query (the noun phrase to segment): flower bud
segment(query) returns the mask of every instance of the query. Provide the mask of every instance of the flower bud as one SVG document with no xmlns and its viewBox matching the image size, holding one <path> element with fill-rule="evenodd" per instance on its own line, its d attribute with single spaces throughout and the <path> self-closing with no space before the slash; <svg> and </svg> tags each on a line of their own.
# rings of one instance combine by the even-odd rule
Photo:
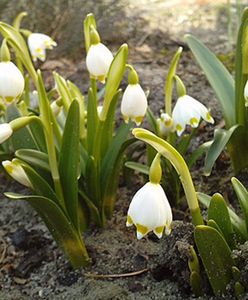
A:
<svg viewBox="0 0 248 300">
<path fill-rule="evenodd" d="M 33 61 L 37 61 L 37 59 L 42 60 L 40 61 L 45 61 L 46 57 L 46 49 L 53 49 L 53 47 L 57 46 L 57 43 L 51 38 L 47 35 L 39 33 L 31 33 L 28 37 L 28 45 Z"/>
<path fill-rule="evenodd" d="M 157 124 L 160 135 L 160 136 L 164 137 L 168 136 L 169 133 L 174 131 L 173 121 L 171 117 L 166 113 L 161 113 L 161 115 L 159 119 L 157 119 Z"/>
<path fill-rule="evenodd" d="M 121 104 L 121 112 L 124 118 L 125 122 L 129 122 L 129 119 L 133 120 L 136 124 L 136 125 L 140 125 L 146 113 L 147 107 L 148 105 L 146 96 L 143 90 L 139 84 L 138 83 L 136 84 L 129 84 L 124 92 Z"/>
<path fill-rule="evenodd" d="M 86 65 L 88 70 L 91 75 L 97 78 L 100 82 L 104 83 L 111 64 L 113 59 L 113 56 L 110 50 L 103 44 L 99 42 L 99 43 L 91 45 L 87 54 L 86 59 Z"/>
<path fill-rule="evenodd" d="M 24 88 L 24 79 L 22 74 L 18 68 L 13 63 L 9 61 L 10 62 L 0 62 L 0 96 L 5 102 L 9 103 L 20 97 L 23 92 Z"/>
<path fill-rule="evenodd" d="M 32 185 L 29 179 L 21 165 L 17 159 L 13 159 L 12 161 L 6 160 L 2 162 L 2 164 L 8 174 L 15 180 L 21 184 L 27 187 L 32 188 Z"/>
<path fill-rule="evenodd" d="M 54 115 L 57 116 L 58 116 L 62 109 L 62 106 L 58 105 L 57 102 L 58 101 L 54 101 L 50 104 L 52 105 L 50 105 Z"/>
<path fill-rule="evenodd" d="M 13 134 L 13 130 L 10 124 L 8 123 L 2 123 L 4 124 L 0 124 L 0 144 L 4 142 Z"/>
</svg>

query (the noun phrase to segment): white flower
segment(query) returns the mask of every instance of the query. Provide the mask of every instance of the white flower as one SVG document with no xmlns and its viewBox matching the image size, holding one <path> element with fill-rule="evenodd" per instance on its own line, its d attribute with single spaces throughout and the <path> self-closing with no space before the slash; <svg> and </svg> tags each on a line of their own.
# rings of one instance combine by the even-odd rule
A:
<svg viewBox="0 0 248 300">
<path fill-rule="evenodd" d="M 16 99 L 20 97 L 23 92 L 24 88 L 24 79 L 22 74 L 18 68 L 12 62 L 8 61 L 9 62 L 0 62 L 0 97 L 1 97 L 7 102 L 11 102 Z"/>
<path fill-rule="evenodd" d="M 148 182 L 135 194 L 133 198 L 129 207 L 126 226 L 135 225 L 137 230 L 137 238 L 140 239 L 144 236 L 149 232 L 152 231 L 156 234 L 158 238 L 161 238 L 164 230 L 167 235 L 170 233 L 171 229 L 172 217 L 172 213 L 170 205 L 162 187 L 159 184 Z"/>
<path fill-rule="evenodd" d="M 161 135 L 161 136 L 166 137 L 169 133 L 173 131 L 174 129 L 173 119 L 166 113 L 162 113 L 160 118 L 158 119 L 157 120 L 158 128 Z"/>
<path fill-rule="evenodd" d="M 2 162 L 2 164 L 5 169 L 10 176 L 18 182 L 23 185 L 27 187 L 32 188 L 32 185 L 29 179 L 24 170 L 20 164 L 16 159 L 11 160 L 13 161 L 6 160 Z"/>
<path fill-rule="evenodd" d="M 62 107 L 57 104 L 57 101 L 53 101 L 50 105 L 50 106 L 52 110 L 54 115 L 57 116 L 58 116 L 62 109 Z"/>
<path fill-rule="evenodd" d="M 244 90 L 244 97 L 246 101 L 245 102 L 245 106 L 248 107 L 248 82 L 247 80 Z"/>
<path fill-rule="evenodd" d="M 39 33 L 33 33 L 29 35 L 28 40 L 28 45 L 33 61 L 37 61 L 37 59 L 40 59 L 41 61 L 45 61 L 46 57 L 46 49 L 53 49 L 54 46 L 57 46 L 57 43 L 51 38 L 47 35 Z"/>
<path fill-rule="evenodd" d="M 9 123 L 2 123 L 4 124 L 0 124 L 0 144 L 6 141 L 13 133 L 12 127 L 11 127 Z"/>
<path fill-rule="evenodd" d="M 198 127 L 199 123 L 201 117 L 206 121 L 213 124 L 214 122 L 213 118 L 212 118 L 209 110 L 201 103 L 192 97 L 187 95 L 182 96 L 178 98 L 178 99 L 172 113 L 172 117 L 177 134 L 180 136 L 185 129 L 186 125 L 189 125 L 195 128 Z"/>
<path fill-rule="evenodd" d="M 96 43 L 98 44 L 92 44 L 90 47 L 86 57 L 86 65 L 88 70 L 90 74 L 98 78 L 100 82 L 105 82 L 105 77 L 106 77 L 111 64 L 113 59 L 113 56 L 111 52 L 105 45 L 101 43 Z"/>
<path fill-rule="evenodd" d="M 137 125 L 140 125 L 146 113 L 147 107 L 147 99 L 145 94 L 143 90 L 139 84 L 138 83 L 136 84 L 129 84 L 126 89 L 123 95 L 121 105 L 121 112 L 124 118 L 124 119 L 126 123 L 130 119 L 136 122 Z"/>
</svg>

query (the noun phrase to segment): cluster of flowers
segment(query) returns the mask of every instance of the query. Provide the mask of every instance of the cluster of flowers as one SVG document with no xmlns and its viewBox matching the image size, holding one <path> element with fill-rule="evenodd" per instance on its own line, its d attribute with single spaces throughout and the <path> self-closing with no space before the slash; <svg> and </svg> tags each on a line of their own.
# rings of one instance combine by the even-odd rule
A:
<svg viewBox="0 0 248 300">
<path fill-rule="evenodd" d="M 159 181 L 155 182 L 148 182 L 134 195 L 128 211 L 127 226 L 135 225 L 137 229 L 137 238 L 139 239 L 146 235 L 148 232 L 153 231 L 160 239 L 165 228 L 166 234 L 169 234 L 171 229 L 172 215 L 171 209 L 167 198 L 162 187 L 160 186 Z M 161 132 L 165 136 L 174 131 L 180 136 L 185 129 L 186 125 L 197 127 L 201 118 L 208 122 L 213 123 L 214 121 L 206 107 L 198 101 L 190 96 L 186 95 L 182 95 L 177 101 L 175 105 L 171 116 L 163 112 L 157 122 Z M 142 121 L 147 111 L 147 98 L 145 93 L 139 83 L 139 79 L 137 74 L 133 67 L 128 65 L 130 69 L 128 80 L 128 85 L 124 92 L 121 104 L 121 110 L 125 123 L 132 119 L 138 126 Z M 24 89 L 24 79 L 22 74 L 16 66 L 11 61 L 2 61 L 0 64 L 0 96 L 6 105 L 20 98 Z M 95 32 L 94 38 L 87 54 L 86 61 L 87 68 L 91 76 L 104 83 L 113 59 L 112 53 L 105 45 L 101 43 L 98 33 Z M 46 49 L 51 49 L 57 45 L 55 41 L 45 34 L 33 33 L 28 36 L 28 45 L 33 61 L 39 60 L 44 61 L 46 57 Z M 17 181 L 27 186 L 30 186 L 30 182 L 21 167 L 13 161 L 4 161 L 2 163 L 7 172 Z M 10 123 L 5 123 L 0 125 L 0 142 L 2 143 L 12 135 L 13 129 Z M 52 103 L 52 110 L 59 110 L 56 104 Z M 99 106 L 99 114 L 101 110 Z"/>
</svg>

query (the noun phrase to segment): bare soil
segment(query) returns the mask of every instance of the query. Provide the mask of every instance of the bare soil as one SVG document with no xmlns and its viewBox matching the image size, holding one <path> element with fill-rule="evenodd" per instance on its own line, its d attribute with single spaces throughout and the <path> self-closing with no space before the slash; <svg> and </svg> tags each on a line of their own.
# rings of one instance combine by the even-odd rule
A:
<svg viewBox="0 0 248 300">
<path fill-rule="evenodd" d="M 133 195 L 142 186 L 142 180 L 133 175 L 133 185 L 122 183 L 118 192 L 118 199 L 114 216 L 104 229 L 92 227 L 85 233 L 85 242 L 93 261 L 92 266 L 85 270 L 73 271 L 64 256 L 57 247 L 45 226 L 35 212 L 24 202 L 5 199 L 2 193 L 9 190 L 26 193 L 25 189 L 9 180 L 1 173 L 0 178 L 1 191 L 0 212 L 0 300 L 53 299 L 113 300 L 180 299 L 194 299 L 189 286 L 189 273 L 187 264 L 189 244 L 193 244 L 192 234 L 193 229 L 188 220 L 187 213 L 174 210 L 175 219 L 181 219 L 174 222 L 172 234 L 158 241 L 152 234 L 140 241 L 136 241 L 134 228 L 127 229 L 125 225 L 127 209 Z M 44 73 L 48 87 L 53 85 L 51 72 L 55 70 L 78 85 L 82 91 L 87 92 L 88 80 L 82 44 L 82 20 L 88 11 L 93 11 L 96 15 L 103 41 L 114 51 L 124 42 L 128 42 L 130 49 L 129 61 L 134 65 L 140 76 L 142 87 L 150 91 L 149 106 L 157 116 L 164 105 L 164 85 L 169 63 L 178 46 L 184 46 L 184 51 L 178 69 L 178 73 L 185 83 L 188 93 L 210 107 L 216 122 L 214 128 L 223 126 L 221 113 L 214 94 L 201 70 L 195 62 L 183 39 L 183 35 L 190 32 L 196 35 L 218 54 L 227 55 L 232 49 L 227 38 L 227 14 L 226 1 L 198 1 L 194 0 L 156 1 L 141 0 L 136 2 L 132 1 L 104 1 L 94 6 L 88 2 L 82 7 L 83 3 L 79 1 L 51 1 L 47 8 L 44 1 L 22 1 L 18 4 L 14 1 L 2 1 L 2 17 L 9 21 L 17 11 L 26 7 L 30 8 L 31 21 L 26 23 L 34 29 L 53 34 L 59 45 L 57 49 L 49 54 L 47 61 L 39 66 Z M 207 178 L 202 175 L 203 160 L 199 161 L 192 173 L 197 190 L 211 194 L 221 191 L 231 202 L 230 181 L 232 173 L 227 153 L 219 158 L 211 176 Z M 214 127 L 203 124 L 192 148 L 196 147 L 213 136 Z M 242 265 L 248 266 L 246 243 L 236 253 Z M 198 299 L 214 299 L 207 282 L 204 287 L 205 296 Z M 51 32 L 45 30 L 47 25 L 57 11 Z M 242 272 L 244 283 L 247 279 L 247 273 Z M 100 10 L 102 4 L 105 10 Z M 248 299 L 246 294 L 243 299 Z M 47 9 L 51 11 L 49 15 Z"/>
</svg>

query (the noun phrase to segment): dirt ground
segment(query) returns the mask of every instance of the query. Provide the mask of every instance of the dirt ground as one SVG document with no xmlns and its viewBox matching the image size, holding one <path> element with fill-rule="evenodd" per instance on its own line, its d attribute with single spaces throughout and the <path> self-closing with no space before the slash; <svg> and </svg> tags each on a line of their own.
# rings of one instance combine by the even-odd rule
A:
<svg viewBox="0 0 248 300">
<path fill-rule="evenodd" d="M 1 200 L 0 208 L 0 300 L 24 300 L 28 299 L 73 300 L 104 300 L 193 299 L 188 282 L 189 274 L 187 263 L 187 248 L 192 242 L 192 226 L 181 215 L 174 211 L 174 216 L 181 221 L 174 221 L 172 234 L 159 240 L 150 235 L 140 241 L 136 241 L 134 228 L 127 229 L 125 225 L 127 209 L 133 195 L 141 185 L 141 180 L 134 176 L 132 185 L 126 186 L 122 183 L 118 192 L 118 199 L 114 216 L 104 229 L 92 227 L 85 233 L 85 242 L 93 261 L 92 266 L 85 270 L 73 271 L 51 237 L 47 229 L 35 212 L 24 201 L 13 202 L 4 198 L 3 191 L 27 192 L 22 187 L 6 179 L 5 175 L 0 173 Z M 118 1 L 118 8 L 109 6 L 107 17 L 117 15 L 110 20 L 94 6 L 91 10 L 99 16 L 99 29 L 102 35 L 102 41 L 114 51 L 125 41 L 129 44 L 129 62 L 133 64 L 138 71 L 143 88 L 150 91 L 149 104 L 155 115 L 159 115 L 159 110 L 164 107 L 164 85 L 169 63 L 178 46 L 183 46 L 184 50 L 177 72 L 186 85 L 188 94 L 198 99 L 209 107 L 215 120 L 215 126 L 222 127 L 222 118 L 215 96 L 204 75 L 194 60 L 183 39 L 184 33 L 192 33 L 201 39 L 216 53 L 225 57 L 233 50 L 233 36 L 228 38 L 228 12 L 225 1 L 189 0 L 157 1 L 140 0 L 136 1 Z M 48 60 L 39 66 L 44 73 L 48 87 L 53 85 L 51 72 L 55 70 L 78 85 L 82 91 L 87 92 L 88 80 L 82 43 L 78 46 L 74 32 L 70 32 L 73 39 L 68 41 L 71 46 L 70 52 L 66 46 L 67 40 L 63 40 L 64 36 L 54 29 L 52 33 L 59 45 L 55 51 L 48 53 Z M 210 177 L 201 176 L 203 163 L 199 162 L 193 172 L 193 176 L 197 190 L 210 194 L 221 191 L 228 197 L 230 188 L 231 168 L 225 157 L 220 157 Z M 195 146 L 213 137 L 214 125 L 201 127 L 201 138 L 196 138 Z M 199 299 L 214 299 L 207 284 L 203 293 L 207 294 Z M 5 19 L 14 13 L 6 3 L 2 3 L 6 13 Z M 63 18 L 56 19 L 59 30 L 65 30 Z M 78 1 L 68 1 L 68 11 L 71 12 Z M 236 23 L 237 13 L 232 11 L 232 24 Z M 22 9 L 26 1 L 20 1 L 19 5 Z M 40 28 L 31 21 L 30 27 Z M 84 18 L 83 13 L 79 22 Z M 243 298 L 248 299 L 248 294 Z"/>
</svg>

